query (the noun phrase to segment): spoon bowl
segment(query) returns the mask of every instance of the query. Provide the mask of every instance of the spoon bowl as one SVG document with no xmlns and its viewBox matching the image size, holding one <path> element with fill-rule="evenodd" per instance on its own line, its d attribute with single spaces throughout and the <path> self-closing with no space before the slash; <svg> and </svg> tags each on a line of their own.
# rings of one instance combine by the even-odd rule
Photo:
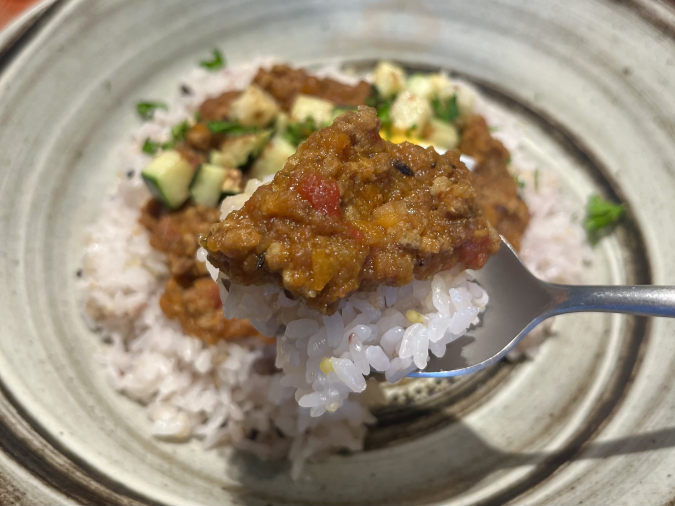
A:
<svg viewBox="0 0 675 506">
<path fill-rule="evenodd" d="M 511 350 L 536 326 L 547 318 L 560 314 L 574 312 L 612 312 L 651 316 L 675 317 L 675 286 L 576 286 L 547 283 L 534 276 L 521 261 L 512 246 L 503 239 L 499 252 L 492 256 L 483 268 L 475 272 L 475 279 L 489 294 L 488 306 L 481 317 L 481 323 L 460 338 L 448 344 L 442 357 L 431 356 L 425 369 L 411 372 L 409 377 L 452 377 L 479 371 L 500 360 Z"/>
</svg>

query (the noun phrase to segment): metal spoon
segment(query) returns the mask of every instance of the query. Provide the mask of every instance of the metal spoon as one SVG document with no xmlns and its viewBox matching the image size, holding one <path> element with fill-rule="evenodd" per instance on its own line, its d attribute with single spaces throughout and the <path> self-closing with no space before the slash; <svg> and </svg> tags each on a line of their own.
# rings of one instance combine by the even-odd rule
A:
<svg viewBox="0 0 675 506">
<path fill-rule="evenodd" d="M 623 313 L 647 316 L 675 317 L 675 286 L 570 286 L 543 282 L 534 276 L 520 260 L 511 246 L 502 238 L 501 248 L 476 274 L 476 279 L 487 292 L 490 298 L 487 309 L 482 316 L 482 323 L 466 335 L 449 344 L 442 358 L 432 355 L 425 370 L 409 373 L 410 377 L 451 377 L 479 371 L 500 360 L 539 323 L 548 318 L 560 314 L 578 312 L 600 312 Z"/>
</svg>

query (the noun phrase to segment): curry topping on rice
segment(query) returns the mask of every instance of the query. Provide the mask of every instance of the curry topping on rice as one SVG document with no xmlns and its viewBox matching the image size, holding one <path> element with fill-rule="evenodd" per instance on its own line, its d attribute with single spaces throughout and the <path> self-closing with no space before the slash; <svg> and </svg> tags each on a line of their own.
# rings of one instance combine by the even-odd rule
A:
<svg viewBox="0 0 675 506">
<path fill-rule="evenodd" d="M 485 216 L 496 229 L 519 251 L 520 241 L 529 221 L 529 210 L 518 194 L 517 184 L 507 167 L 510 157 L 509 153 L 500 141 L 492 137 L 487 124 L 482 116 L 471 116 L 466 121 L 461 131 L 460 151 L 476 159 L 476 164 L 472 176 L 472 182 L 476 192 L 476 199 Z"/>
<path fill-rule="evenodd" d="M 196 260 L 199 236 L 207 233 L 211 225 L 219 220 L 219 213 L 218 209 L 195 205 L 187 205 L 177 211 L 170 212 L 152 198 L 142 209 L 140 222 L 150 233 L 150 243 L 152 247 L 165 253 L 171 275 L 165 286 L 165 290 L 160 300 L 161 310 L 170 318 L 179 320 L 185 332 L 212 344 L 221 339 L 229 340 L 258 335 L 258 333 L 247 320 L 228 320 L 223 317 L 218 285 L 210 277 L 204 263 Z"/>
<path fill-rule="evenodd" d="M 233 212 L 212 229 L 204 243 L 211 262 L 238 284 L 277 283 L 311 307 L 325 313 L 333 313 L 339 300 L 359 289 L 372 290 L 379 285 L 401 286 L 416 279 L 426 279 L 461 262 L 468 268 L 479 269 L 499 247 L 499 239 L 477 205 L 470 173 L 460 161 L 457 150 L 440 155 L 432 148 L 423 148 L 410 143 L 394 144 L 380 138 L 381 123 L 374 109 L 363 106 L 357 112 L 348 112 L 337 118 L 332 125 L 313 133 L 268 185 L 261 186 L 239 211 Z"/>
<path fill-rule="evenodd" d="M 141 222 L 151 233 L 151 246 L 165 253 L 171 275 L 160 302 L 167 317 L 180 320 L 185 332 L 210 342 L 258 334 L 248 322 L 223 318 L 216 283 L 210 280 L 204 264 L 195 259 L 199 238 L 221 219 L 218 204 L 225 196 L 240 193 L 250 177 L 261 179 L 286 167 L 269 186 L 259 189 L 245 208 L 229 217 L 212 231 L 208 243 L 212 260 L 236 282 L 246 284 L 277 283 L 322 312 L 332 312 L 338 300 L 359 288 L 369 291 L 379 284 L 398 285 L 429 277 L 460 262 L 473 269 L 481 266 L 496 246 L 496 237 L 487 222 L 517 248 L 530 217 L 509 168 L 509 152 L 491 134 L 485 120 L 465 104 L 470 101 L 443 74 L 415 74 L 406 78 L 402 68 L 382 61 L 374 70 L 374 83 L 347 84 L 284 65 L 259 70 L 248 88 L 225 92 L 202 102 L 195 117 L 173 127 L 171 143 L 146 142 L 150 154 L 163 149 L 142 174 L 155 196 L 143 210 Z M 439 148 L 456 149 L 476 160 L 470 175 L 453 150 L 441 155 L 416 143 L 430 143 Z M 324 129 L 349 109 L 368 103 L 377 109 L 348 114 Z M 166 107 L 159 102 L 139 103 L 139 114 L 152 115 L 148 108 Z"/>
</svg>

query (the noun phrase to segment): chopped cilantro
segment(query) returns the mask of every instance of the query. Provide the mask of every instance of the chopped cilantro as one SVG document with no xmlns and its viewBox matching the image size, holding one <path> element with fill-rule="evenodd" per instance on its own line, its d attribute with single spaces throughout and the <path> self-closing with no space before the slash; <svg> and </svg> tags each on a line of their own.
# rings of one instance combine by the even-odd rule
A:
<svg viewBox="0 0 675 506">
<path fill-rule="evenodd" d="M 202 119 L 202 113 L 200 111 L 196 111 L 194 115 L 194 118 L 196 122 L 200 122 Z"/>
<path fill-rule="evenodd" d="M 141 118 L 147 120 L 152 119 L 154 114 L 155 110 L 160 109 L 168 110 L 166 103 L 155 101 L 143 101 L 136 104 L 136 109 Z"/>
<path fill-rule="evenodd" d="M 587 215 L 584 221 L 584 227 L 592 239 L 594 239 L 593 234 L 597 234 L 598 231 L 611 227 L 618 223 L 622 217 L 625 209 L 623 204 L 617 204 L 607 201 L 596 195 L 592 195 L 589 199 L 586 208 Z"/>
<path fill-rule="evenodd" d="M 514 175 L 514 180 L 516 184 L 520 189 L 524 188 L 525 184 L 525 182 L 521 179 L 519 175 L 515 174 L 517 175 Z"/>
<path fill-rule="evenodd" d="M 366 100 L 366 104 L 376 109 L 378 118 L 380 119 L 382 126 L 388 136 L 391 137 L 392 121 L 390 115 L 390 109 L 395 97 L 386 98 L 381 95 L 376 86 L 372 86 L 372 93 Z"/>
<path fill-rule="evenodd" d="M 184 140 L 190 128 L 190 126 L 187 120 L 186 120 L 172 127 L 171 132 L 172 138 L 174 142 L 178 142 Z"/>
<path fill-rule="evenodd" d="M 318 129 L 317 125 L 312 117 L 308 117 L 304 122 L 289 124 L 284 133 L 284 137 L 287 141 L 295 146 L 297 146 L 306 140 L 312 133 Z"/>
<path fill-rule="evenodd" d="M 226 64 L 225 59 L 219 49 L 215 48 L 212 50 L 213 58 L 210 60 L 205 60 L 200 62 L 201 66 L 209 70 L 214 71 L 224 68 Z"/>
<path fill-rule="evenodd" d="M 142 147 L 142 151 L 147 154 L 155 154 L 158 150 L 160 146 L 160 143 L 154 142 L 152 141 L 148 138 L 146 138 Z"/>
<path fill-rule="evenodd" d="M 237 136 L 256 132 L 258 129 L 254 127 L 247 127 L 243 126 L 238 123 L 234 122 L 220 121 L 211 121 L 206 124 L 210 132 L 215 134 L 224 133 L 233 136 Z"/>
<path fill-rule="evenodd" d="M 440 97 L 436 96 L 432 99 L 431 104 L 435 116 L 439 119 L 448 123 L 451 123 L 459 117 L 459 110 L 457 102 L 457 95 L 453 95 L 453 96 L 442 100 Z"/>
</svg>

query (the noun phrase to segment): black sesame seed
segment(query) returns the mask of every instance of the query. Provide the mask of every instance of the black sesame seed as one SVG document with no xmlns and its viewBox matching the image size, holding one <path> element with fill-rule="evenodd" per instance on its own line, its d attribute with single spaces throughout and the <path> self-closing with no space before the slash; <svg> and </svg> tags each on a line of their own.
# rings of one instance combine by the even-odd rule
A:
<svg viewBox="0 0 675 506">
<path fill-rule="evenodd" d="M 191 96 L 193 93 L 192 89 L 186 85 L 184 84 L 182 84 L 180 88 L 181 94 L 187 96 Z"/>
<path fill-rule="evenodd" d="M 129 179 L 133 178 L 134 174 L 135 176 L 135 171 L 132 169 L 131 169 L 127 171 L 126 176 Z"/>
<path fill-rule="evenodd" d="M 422 261 L 421 261 L 417 264 L 421 267 L 425 266 L 424 265 L 424 262 Z"/>
<path fill-rule="evenodd" d="M 256 268 L 259 269 L 263 267 L 265 260 L 265 252 L 263 252 L 259 258 L 257 263 Z"/>
<path fill-rule="evenodd" d="M 457 170 L 457 167 L 453 164 L 451 164 L 451 166 L 453 170 Z"/>
<path fill-rule="evenodd" d="M 248 435 L 248 439 L 252 440 L 256 440 L 259 434 L 259 432 L 256 428 L 252 429 Z"/>
<path fill-rule="evenodd" d="M 76 276 L 79 278 L 82 277 L 83 273 L 82 269 L 78 269 L 76 272 Z"/>
<path fill-rule="evenodd" d="M 409 166 L 405 164 L 405 163 L 398 160 L 393 160 L 393 164 L 396 169 L 404 175 L 407 176 L 414 176 L 414 173 Z"/>
<path fill-rule="evenodd" d="M 286 437 L 284 433 L 277 427 L 276 426 L 276 431 L 277 435 L 281 438 L 285 438 Z"/>
</svg>

